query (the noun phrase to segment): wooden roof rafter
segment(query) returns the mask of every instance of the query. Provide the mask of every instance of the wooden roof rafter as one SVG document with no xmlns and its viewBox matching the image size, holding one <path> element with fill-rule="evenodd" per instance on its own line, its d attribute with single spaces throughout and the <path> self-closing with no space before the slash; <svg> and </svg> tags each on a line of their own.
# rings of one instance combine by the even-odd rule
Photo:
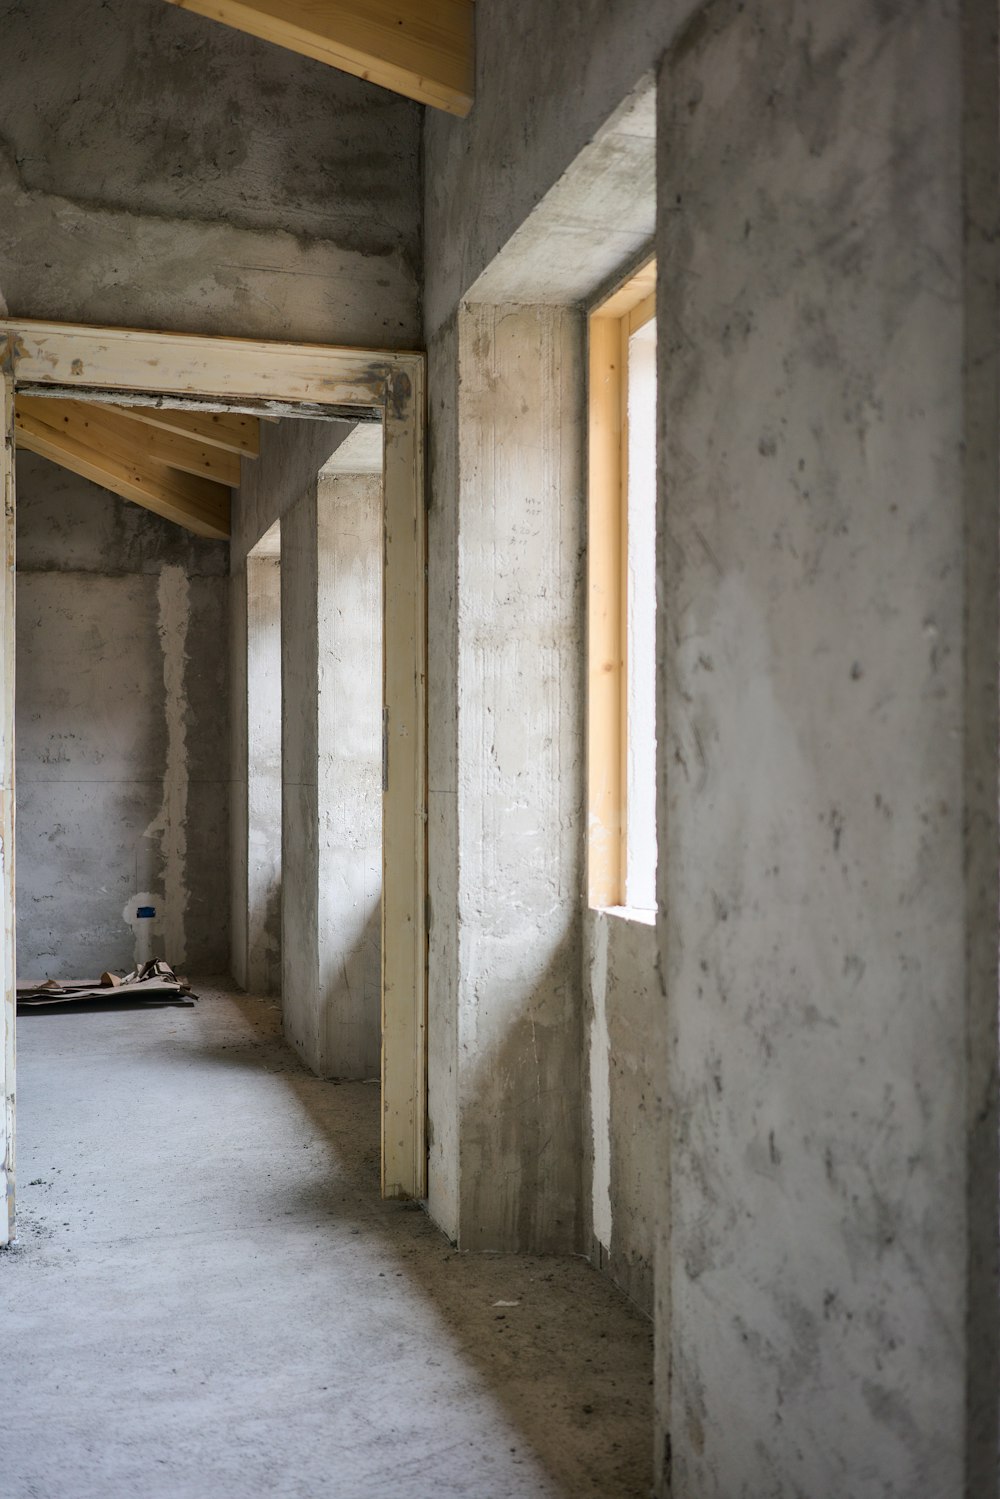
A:
<svg viewBox="0 0 1000 1499">
<path fill-rule="evenodd" d="M 239 457 L 234 452 L 135 421 L 121 408 L 68 399 L 54 399 L 18 394 L 15 403 L 15 436 L 18 447 L 41 456 L 201 536 L 227 540 L 230 534 L 230 489 L 239 483 Z"/>
</svg>

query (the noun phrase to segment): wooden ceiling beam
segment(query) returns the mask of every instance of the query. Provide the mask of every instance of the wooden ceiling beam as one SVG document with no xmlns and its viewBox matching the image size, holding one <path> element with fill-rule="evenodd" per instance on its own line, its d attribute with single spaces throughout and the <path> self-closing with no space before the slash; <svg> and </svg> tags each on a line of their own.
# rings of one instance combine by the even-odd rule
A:
<svg viewBox="0 0 1000 1499">
<path fill-rule="evenodd" d="M 259 455 L 259 418 L 239 413 L 226 413 L 173 409 L 151 406 L 126 406 L 111 408 L 133 422 L 140 422 L 153 429 L 186 438 L 220 451 L 256 459 Z"/>
<path fill-rule="evenodd" d="M 53 408 L 65 403 L 19 399 L 15 409 L 15 437 L 17 446 L 47 459 L 201 536 L 217 539 L 230 538 L 230 489 L 222 484 L 179 471 L 148 458 L 140 436 L 131 448 L 101 439 L 101 447 L 92 447 L 69 429 L 72 423 L 57 420 L 57 425 L 49 424 L 49 410 L 38 414 L 37 406 Z"/>
<path fill-rule="evenodd" d="M 174 432 L 150 426 L 140 427 L 114 406 L 73 400 L 18 396 L 17 407 L 50 427 L 64 431 L 83 445 L 114 454 L 128 461 L 137 456 L 234 488 L 240 484 L 240 458 L 235 453 Z"/>
<path fill-rule="evenodd" d="M 474 87 L 474 0 L 167 0 L 175 5 L 320 61 L 435 108 L 464 117 L 472 107 Z"/>
</svg>

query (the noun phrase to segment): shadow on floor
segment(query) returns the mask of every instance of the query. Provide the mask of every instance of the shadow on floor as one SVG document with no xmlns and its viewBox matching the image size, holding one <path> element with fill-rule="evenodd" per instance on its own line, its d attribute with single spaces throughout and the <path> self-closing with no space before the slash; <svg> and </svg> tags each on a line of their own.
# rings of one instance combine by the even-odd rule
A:
<svg viewBox="0 0 1000 1499">
<path fill-rule="evenodd" d="M 652 1474 L 652 1340 L 650 1322 L 582 1258 L 458 1253 L 415 1203 L 383 1202 L 380 1197 L 379 1083 L 337 1083 L 318 1079 L 304 1067 L 281 1034 L 278 1004 L 230 991 L 226 995 L 255 1033 L 253 1039 L 199 1045 L 198 1056 L 208 1064 L 278 1072 L 330 1146 L 338 1169 L 301 1186 L 279 1185 L 274 1196 L 275 1211 L 333 1224 L 348 1218 L 387 1239 L 415 1290 L 430 1301 L 464 1358 L 481 1373 L 553 1478 L 568 1494 L 593 1493 L 608 1499 L 649 1493 Z"/>
<path fill-rule="evenodd" d="M 271 1178 L 262 1196 L 259 1156 L 234 1157 L 232 1172 L 249 1172 L 239 1211 L 252 1218 L 264 1203 L 268 1223 L 285 1223 L 310 1235 L 321 1255 L 324 1236 L 342 1255 L 352 1239 L 369 1254 L 371 1277 L 386 1284 L 386 1314 L 432 1324 L 469 1371 L 469 1382 L 499 1405 L 530 1459 L 547 1473 L 559 1494 L 607 1499 L 644 1499 L 650 1492 L 652 1464 L 652 1357 L 650 1324 L 602 1277 L 580 1258 L 458 1253 L 415 1203 L 383 1202 L 379 1196 L 379 1091 L 377 1083 L 337 1083 L 320 1080 L 305 1069 L 280 1034 L 280 1013 L 273 1002 L 235 993 L 227 985 L 201 981 L 196 1025 L 187 1023 L 191 1010 L 176 1010 L 177 1027 L 165 1032 L 161 1015 L 149 1031 L 130 1030 L 129 1043 L 138 1058 L 206 1073 L 205 1096 L 220 1088 L 210 1080 L 241 1072 L 260 1075 L 261 1084 L 290 1090 L 303 1113 L 302 1167 Z M 468 1491 L 473 1499 L 504 1499 L 515 1490 Z M 25 1027 L 43 1023 L 40 1012 L 27 1012 L 18 1022 Z M 526 1486 L 516 1494 L 553 1492 Z M 88 1041 L 102 1030 L 97 1015 Z M 253 1232 L 257 1224 L 240 1223 L 240 1232 Z M 45 1011 L 45 1028 L 53 1024 L 52 1011 Z M 371 1489 L 363 1499 L 381 1499 Z"/>
</svg>

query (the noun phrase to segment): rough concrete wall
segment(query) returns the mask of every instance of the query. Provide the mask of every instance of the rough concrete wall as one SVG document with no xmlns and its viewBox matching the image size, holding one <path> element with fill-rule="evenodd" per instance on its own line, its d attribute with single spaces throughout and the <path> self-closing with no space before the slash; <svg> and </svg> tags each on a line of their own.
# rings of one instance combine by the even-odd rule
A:
<svg viewBox="0 0 1000 1499">
<path fill-rule="evenodd" d="M 662 1164 L 662 1097 L 664 1002 L 659 976 L 656 931 L 652 924 L 614 912 L 587 910 L 584 916 L 584 975 L 587 1021 L 589 1143 L 588 1147 L 591 1257 L 644 1311 L 652 1314 L 654 1265 Z"/>
<path fill-rule="evenodd" d="M 525 5 L 518 0 L 478 0 L 476 7 L 477 76 L 475 109 L 465 122 L 428 110 L 425 125 L 425 327 L 428 340 L 453 314 L 461 298 L 518 231 L 532 212 L 659 58 L 681 23 L 697 8 L 700 0 L 671 0 L 652 6 L 645 0 L 548 0 L 542 5 Z M 563 244 L 550 247 L 570 275 L 575 274 L 570 235 Z M 612 236 L 627 229 L 630 211 L 628 203 L 615 215 Z M 606 147 L 625 167 L 629 154 L 626 142 Z M 568 220 L 573 238 L 589 233 L 586 222 Z M 499 300 L 497 293 L 484 291 L 481 300 Z M 538 295 L 527 300 L 562 301 Z"/>
<path fill-rule="evenodd" d="M 149 947 L 192 969 L 220 970 L 227 962 L 227 788 L 221 770 L 226 739 L 226 547 L 199 539 L 29 454 L 18 457 L 18 670 L 17 687 L 18 965 L 22 976 L 94 976 L 105 968 L 127 969 Z M 156 906 L 156 921 L 135 918 L 139 903 Z"/>
<path fill-rule="evenodd" d="M 582 1117 L 548 1136 L 533 1133 L 547 1106 L 528 1102 L 516 1086 L 474 1103 L 508 1026 L 509 1050 L 516 1050 L 518 997 L 530 990 L 530 965 L 545 962 L 561 922 L 564 944 L 540 993 L 559 991 L 565 1033 L 548 1060 L 566 1111 L 583 1107 L 577 1081 L 583 1056 L 582 841 L 582 716 L 571 729 L 569 705 L 583 667 L 584 630 L 566 560 L 583 543 L 582 520 L 569 497 L 583 488 L 582 347 L 567 337 L 557 370 L 543 368 L 554 308 L 575 306 L 650 241 L 655 227 L 655 114 L 650 74 L 686 5 L 605 4 L 522 6 L 486 0 L 477 6 L 478 100 L 469 121 L 425 120 L 425 327 L 429 350 L 430 477 L 429 552 L 430 1169 L 429 1210 L 452 1236 L 479 1247 L 544 1241 L 556 1217 L 590 1247 L 583 1202 Z M 478 640 L 481 618 L 518 619 L 511 638 L 540 624 L 543 596 L 552 612 L 523 682 L 509 669 L 496 715 L 481 713 L 477 694 L 501 652 L 497 642 Z M 541 755 L 534 774 L 490 759 L 497 736 L 555 743 L 538 719 L 554 711 L 559 725 L 564 802 L 557 816 Z M 489 322 L 502 304 L 523 304 L 538 321 L 534 348 L 523 347 L 497 379 Z M 551 848 L 553 886 L 521 877 L 516 820 Z M 522 1170 L 541 1139 L 562 1159 L 551 1169 L 577 1197 L 554 1214 L 551 1181 Z M 483 580 L 485 536 L 498 553 L 497 586 Z M 530 564 L 506 577 L 503 558 L 530 548 Z M 504 1185 L 493 1204 L 484 1185 L 484 1161 Z M 490 820 L 507 794 L 517 817 L 500 826 Z M 486 1144 L 467 1151 L 457 1143 L 469 1128 L 483 1132 Z M 552 504 L 563 526 L 557 542 L 545 534 Z M 511 404 L 491 412 L 490 381 Z M 522 689 L 516 708 L 505 692 Z"/>
<path fill-rule="evenodd" d="M 247 557 L 251 550 L 315 482 L 320 468 L 354 428 L 352 423 L 286 420 L 261 424 L 259 459 L 241 461 L 241 485 L 234 495 L 230 552 L 230 618 L 231 708 L 230 773 L 232 792 L 231 871 L 232 943 L 231 970 L 243 988 L 249 983 L 248 955 L 250 898 L 248 778 L 249 725 Z"/>
<path fill-rule="evenodd" d="M 282 520 L 281 603 L 282 739 L 282 870 L 281 893 L 282 1005 L 286 1034 L 314 1072 L 330 1077 L 377 1076 L 380 1052 L 381 740 L 381 481 L 343 476 L 315 481 Z"/>
<path fill-rule="evenodd" d="M 340 475 L 320 478 L 318 501 L 318 764 L 320 832 L 318 854 L 318 995 L 321 1008 L 318 1071 L 341 1077 L 374 1078 L 379 1076 L 381 1043 L 382 744 L 382 484 L 379 476 Z"/>
<path fill-rule="evenodd" d="M 282 881 L 281 904 L 282 1007 L 285 1034 L 303 1058 L 315 1071 L 321 1054 L 318 993 L 318 846 L 320 831 L 317 700 L 319 657 L 317 618 L 318 561 L 317 550 L 317 480 L 283 516 L 282 525 L 281 606 L 282 745 Z"/>
<path fill-rule="evenodd" d="M 582 884 L 583 500 L 581 458 L 582 391 L 576 379 L 581 353 L 582 319 L 561 309 L 470 307 L 460 317 L 459 420 L 467 437 L 460 454 L 457 542 L 457 776 L 452 809 L 438 789 L 435 826 L 457 830 L 458 897 L 457 1046 L 465 1061 L 451 1094 L 457 1113 L 442 1121 L 443 1100 L 431 1118 L 459 1148 L 458 1237 L 465 1248 L 563 1250 L 579 1248 L 581 1232 L 581 1045 L 580 896 Z M 453 1022 L 435 1017 L 431 1029 L 437 1036 Z M 447 1202 L 449 1183 L 434 1190 Z M 434 944 L 442 942 L 442 929 L 432 927 Z"/>
<path fill-rule="evenodd" d="M 259 458 L 241 460 L 240 487 L 234 499 L 230 564 L 235 575 L 244 564 L 248 553 L 316 481 L 319 471 L 337 448 L 348 438 L 356 425 L 352 422 L 303 420 L 288 418 L 261 424 Z"/>
<path fill-rule="evenodd" d="M 280 994 L 281 968 L 281 813 L 282 791 L 281 758 L 281 560 L 273 557 L 250 557 L 247 563 L 247 648 L 246 659 L 247 723 L 247 934 L 246 985 L 254 994 Z"/>
<path fill-rule="evenodd" d="M 230 892 L 230 973 L 244 990 L 248 983 L 249 874 L 248 863 L 248 776 L 248 649 L 247 570 L 244 566 L 232 572 L 229 582 L 229 610 L 228 635 L 230 702 L 229 773 L 230 833 L 229 844 Z"/>
<path fill-rule="evenodd" d="M 458 766 L 458 604 L 459 420 L 458 323 L 457 315 L 431 339 L 428 351 L 428 450 L 430 507 L 428 519 L 428 1209 L 451 1240 L 458 1238 L 460 1213 L 459 1104 L 460 1069 L 458 1011 L 459 955 L 458 924 L 459 897 Z"/>
<path fill-rule="evenodd" d="M 420 195 L 419 106 L 342 73 L 156 0 L 114 6 L 94 0 L 2 0 L 0 11 L 6 69 L 0 104 L 0 294 L 17 316 L 382 346 L 412 346 L 419 337 Z"/>
<path fill-rule="evenodd" d="M 661 1438 L 672 1445 L 660 1491 L 723 1499 L 738 1494 L 890 1496 L 996 1494 L 997 513 L 996 258 L 997 69 L 995 8 L 764 1 L 715 5 L 666 62 L 661 78 L 659 312 L 662 403 L 660 730 L 661 946 L 668 992 L 672 1243 L 664 1246 L 659 1333 Z M 984 263 L 971 268 L 963 242 L 963 187 L 974 220 L 982 212 Z M 960 22 L 973 23 L 963 76 Z"/>
</svg>

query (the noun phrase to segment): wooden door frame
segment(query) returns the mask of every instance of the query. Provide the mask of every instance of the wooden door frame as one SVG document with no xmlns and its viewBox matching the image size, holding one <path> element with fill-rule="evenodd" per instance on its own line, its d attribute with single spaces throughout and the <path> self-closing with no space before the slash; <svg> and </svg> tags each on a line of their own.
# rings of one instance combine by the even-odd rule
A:
<svg viewBox="0 0 1000 1499">
<path fill-rule="evenodd" d="M 4 987 L 1 1083 L 5 1110 L 3 1178 L 9 1213 L 0 1215 L 0 1245 L 14 1232 L 14 910 L 13 746 L 14 712 L 14 513 L 12 404 L 17 389 L 42 394 L 63 390 L 80 399 L 127 392 L 205 398 L 236 404 L 268 401 L 343 409 L 377 409 L 383 422 L 384 585 L 383 590 L 383 701 L 385 713 L 383 800 L 382 1001 L 382 1189 L 385 1197 L 426 1196 L 426 1034 L 427 946 L 426 921 L 426 631 L 425 356 L 420 353 L 238 339 L 0 318 L 0 371 L 3 377 L 5 439 L 2 464 L 6 545 L 0 599 L 4 630 L 0 659 L 0 980 Z"/>
</svg>

